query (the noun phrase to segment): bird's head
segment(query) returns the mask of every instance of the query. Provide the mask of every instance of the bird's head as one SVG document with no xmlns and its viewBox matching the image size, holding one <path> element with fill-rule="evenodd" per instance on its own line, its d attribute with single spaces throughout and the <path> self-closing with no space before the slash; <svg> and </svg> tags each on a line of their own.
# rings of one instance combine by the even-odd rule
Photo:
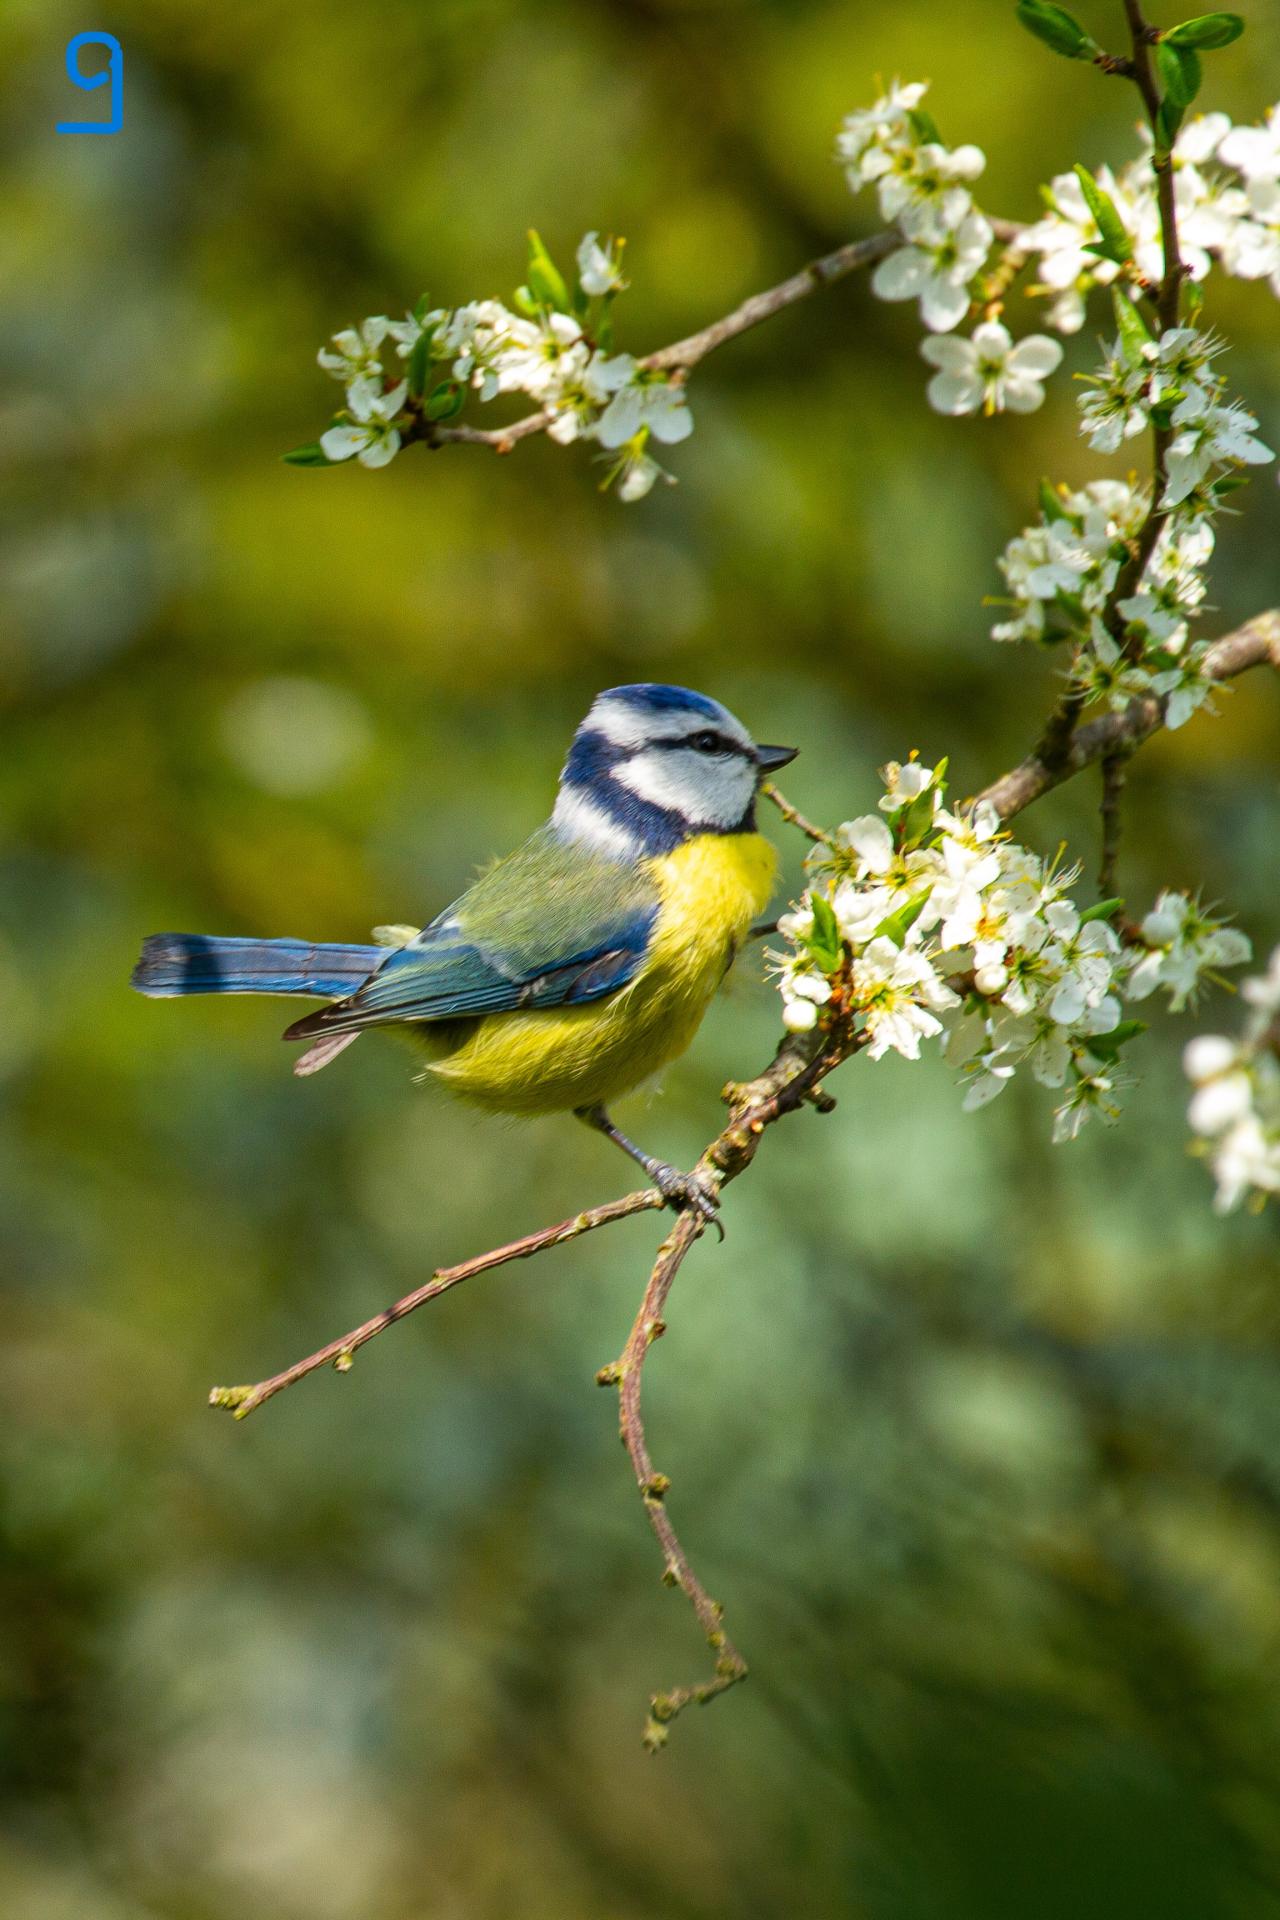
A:
<svg viewBox="0 0 1280 1920">
<path fill-rule="evenodd" d="M 575 736 L 563 770 L 553 823 L 562 834 L 621 857 L 666 852 L 696 834 L 752 831 L 755 800 L 762 779 L 794 758 L 797 749 L 756 744 L 740 721 L 718 702 L 698 693 L 671 685 L 644 683 L 609 689 L 598 696 Z"/>
</svg>

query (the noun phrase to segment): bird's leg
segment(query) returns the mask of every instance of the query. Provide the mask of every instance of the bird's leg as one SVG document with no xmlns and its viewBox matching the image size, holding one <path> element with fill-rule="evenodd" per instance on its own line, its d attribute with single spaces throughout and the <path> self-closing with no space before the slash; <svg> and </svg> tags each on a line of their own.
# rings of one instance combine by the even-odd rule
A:
<svg viewBox="0 0 1280 1920">
<path fill-rule="evenodd" d="M 694 1207 L 707 1222 L 715 1224 L 723 1236 L 718 1217 L 718 1203 L 696 1174 L 682 1172 L 671 1165 L 649 1155 L 615 1126 L 601 1105 L 575 1109 L 576 1116 L 589 1126 L 602 1133 L 642 1167 L 670 1205 L 679 1210 L 686 1207 Z"/>
</svg>

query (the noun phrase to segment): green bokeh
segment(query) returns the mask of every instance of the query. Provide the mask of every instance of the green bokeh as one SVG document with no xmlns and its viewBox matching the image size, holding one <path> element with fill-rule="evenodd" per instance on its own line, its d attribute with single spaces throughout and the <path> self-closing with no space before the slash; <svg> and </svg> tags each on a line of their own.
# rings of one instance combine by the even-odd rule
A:
<svg viewBox="0 0 1280 1920">
<path fill-rule="evenodd" d="M 124 984 L 141 935 L 161 927 L 363 938 L 377 922 L 420 921 L 545 813 L 567 736 L 603 685 L 675 678 L 727 700 L 762 735 L 805 748 L 787 788 L 806 812 L 834 820 L 867 809 L 876 765 L 915 746 L 949 754 L 961 790 L 1007 765 L 1032 739 L 1053 692 L 1045 661 L 990 645 L 993 554 L 1029 516 L 1042 473 L 1078 481 L 1101 467 L 1075 433 L 1068 379 L 1038 416 L 943 422 L 923 405 L 915 316 L 849 281 L 726 349 L 693 389 L 697 434 L 674 451 L 681 486 L 628 509 L 601 497 L 585 450 L 413 451 L 381 475 L 284 467 L 282 449 L 314 437 L 335 392 L 313 365 L 316 345 L 363 313 L 510 291 L 531 223 L 563 256 L 587 227 L 624 231 L 633 285 L 618 344 L 643 349 L 671 339 L 872 219 L 830 160 L 837 121 L 878 75 L 931 74 L 942 129 L 989 154 L 984 203 L 1016 217 L 1074 159 L 1123 162 L 1136 100 L 1117 83 L 1054 59 L 994 0 L 120 0 L 97 24 L 62 0 L 10 0 L 0 41 L 0 1070 L 4 1241 L 0 1910 L 18 1920 L 1246 1920 L 1280 1911 L 1280 1304 L 1273 1218 L 1213 1220 L 1208 1173 L 1186 1157 L 1184 1020 L 1138 1049 L 1122 1128 L 1050 1150 L 1048 1102 L 1017 1085 L 996 1107 L 962 1117 L 954 1077 L 938 1060 L 850 1067 L 832 1116 L 781 1127 L 729 1201 L 727 1242 L 690 1259 L 650 1370 L 650 1435 L 674 1511 L 753 1676 L 650 1759 L 639 1748 L 652 1688 L 696 1676 L 702 1650 L 658 1563 L 614 1436 L 616 1410 L 591 1384 L 620 1346 L 656 1234 L 646 1220 L 480 1281 L 238 1427 L 204 1407 L 208 1386 L 269 1372 L 416 1284 L 433 1267 L 621 1190 L 616 1159 L 568 1120 L 508 1128 L 455 1111 L 409 1083 L 404 1055 L 374 1040 L 299 1084 L 277 1039 L 284 1010 L 264 1003 L 147 1004 Z M 1280 690 L 1258 677 L 1153 746 L 1132 772 L 1122 884 L 1204 886 L 1265 950 L 1278 934 Z M 691 1158 L 717 1123 L 716 1089 L 767 1058 L 777 1006 L 750 967 L 663 1091 L 624 1115 L 658 1151 Z M 1277 600 L 1280 494 L 1265 470 L 1224 528 L 1212 594 L 1223 626 Z M 88 24 L 118 33 L 125 49 L 126 131 L 110 140 L 58 139 L 65 41 Z M 1274 444 L 1280 427 L 1277 307 L 1265 286 L 1214 285 L 1208 316 L 1233 336 L 1231 370 Z M 1251 33 L 1207 62 L 1207 103 L 1252 120 L 1280 93 L 1272 0 L 1254 0 Z M 1063 793 L 1024 823 L 1094 859 L 1096 788 Z M 1079 11 L 1113 40 L 1118 6 Z"/>
</svg>

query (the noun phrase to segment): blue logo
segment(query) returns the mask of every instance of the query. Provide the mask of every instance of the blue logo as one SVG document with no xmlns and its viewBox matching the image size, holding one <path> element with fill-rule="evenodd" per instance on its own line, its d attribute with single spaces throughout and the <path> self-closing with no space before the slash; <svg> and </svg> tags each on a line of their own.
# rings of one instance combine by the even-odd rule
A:
<svg viewBox="0 0 1280 1920">
<path fill-rule="evenodd" d="M 111 114 L 108 120 L 64 121 L 56 123 L 56 131 L 61 134 L 113 134 L 121 129 L 123 122 L 123 58 L 120 43 L 111 33 L 90 31 L 77 34 L 67 44 L 65 58 L 68 75 L 74 86 L 89 93 L 110 83 Z M 107 68 L 92 74 L 83 74 L 79 68 L 77 56 L 80 48 L 87 45 L 101 45 L 109 51 Z"/>
</svg>

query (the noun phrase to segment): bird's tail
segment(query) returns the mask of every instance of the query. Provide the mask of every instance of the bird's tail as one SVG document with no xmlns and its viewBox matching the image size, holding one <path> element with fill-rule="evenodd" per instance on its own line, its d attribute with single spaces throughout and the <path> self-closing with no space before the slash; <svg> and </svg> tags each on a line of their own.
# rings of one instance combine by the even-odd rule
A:
<svg viewBox="0 0 1280 1920">
<path fill-rule="evenodd" d="M 288 939 L 267 940 L 166 933 L 149 937 L 131 977 L 133 988 L 150 997 L 165 997 L 207 993 L 248 993 L 310 996 L 327 999 L 341 998 L 352 992 L 386 957 L 386 949 L 377 946 L 324 944 Z"/>
</svg>

